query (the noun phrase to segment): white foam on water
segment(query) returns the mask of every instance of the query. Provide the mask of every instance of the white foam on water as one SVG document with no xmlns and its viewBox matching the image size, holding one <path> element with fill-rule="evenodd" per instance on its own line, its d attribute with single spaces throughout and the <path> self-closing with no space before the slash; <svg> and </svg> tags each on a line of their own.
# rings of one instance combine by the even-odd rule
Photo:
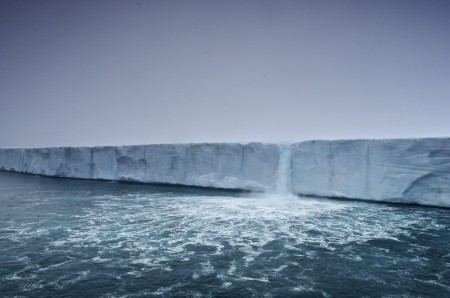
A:
<svg viewBox="0 0 450 298">
<path fill-rule="evenodd" d="M 286 255 L 303 260 L 315 260 L 319 255 L 305 246 L 324 249 L 331 253 L 342 246 L 365 243 L 374 239 L 382 239 L 399 242 L 405 236 L 411 237 L 410 233 L 411 227 L 420 226 L 424 234 L 429 230 L 446 230 L 447 226 L 434 222 L 428 218 L 414 217 L 404 213 L 393 212 L 396 207 L 347 201 L 336 201 L 298 197 L 289 193 L 288 183 L 280 179 L 277 188 L 278 193 L 262 194 L 250 194 L 246 197 L 195 195 L 177 196 L 173 193 L 169 199 L 165 193 L 147 195 L 142 193 L 123 196 L 100 196 L 92 198 L 93 203 L 67 221 L 64 231 L 54 242 L 46 244 L 45 250 L 49 253 L 63 250 L 68 254 L 79 255 L 80 251 L 95 249 L 95 254 L 89 257 L 87 261 L 112 268 L 123 268 L 120 274 L 140 277 L 147 271 L 159 270 L 163 273 L 177 270 L 170 262 L 183 262 L 194 260 L 201 254 L 202 259 L 193 265 L 192 278 L 197 281 L 203 276 L 218 276 L 223 287 L 229 287 L 237 282 L 257 281 L 267 283 L 273 277 L 281 277 L 286 268 L 294 266 L 301 277 L 303 271 L 299 264 L 286 259 Z M 12 226 L 3 228 L 6 232 L 3 237 L 25 245 L 35 237 L 44 237 L 53 233 L 53 229 L 34 223 Z M 82 273 L 67 274 L 55 280 L 44 281 L 60 289 L 89 278 L 89 271 Z M 350 249 L 336 256 L 351 262 L 361 262 L 363 258 Z M 226 261 L 222 268 L 214 263 L 214 259 L 227 254 L 237 255 L 234 259 Z M 292 287 L 293 292 L 314 291 L 314 283 L 305 280 L 306 286 Z M 40 268 L 44 271 L 65 266 L 67 261 Z M 169 286 L 152 293 L 169 293 L 178 287 Z M 411 250 L 418 252 L 426 251 L 429 247 L 411 246 Z M 20 279 L 22 271 L 17 271 L 8 278 Z M 418 256 L 414 262 L 420 265 L 428 261 Z M 390 253 L 388 249 L 380 247 L 377 252 L 384 254 Z M 288 166 L 279 166 L 280 178 Z M 280 159 L 280 164 L 287 164 L 286 160 Z M 42 281 L 35 277 L 37 286 Z M 30 261 L 25 257 L 21 261 L 25 263 Z M 266 261 L 266 266 L 257 266 Z"/>
<path fill-rule="evenodd" d="M 57 289 L 61 290 L 70 285 L 76 284 L 77 283 L 83 280 L 85 280 L 89 279 L 90 271 L 91 270 L 83 270 L 85 271 L 74 272 L 63 275 L 56 279 L 55 281 L 49 282 L 49 284 L 54 286 Z"/>
<path fill-rule="evenodd" d="M 275 273 L 276 272 L 280 272 L 289 266 L 287 265 L 289 264 L 286 264 L 282 265 L 277 268 L 273 269 Z"/>
<path fill-rule="evenodd" d="M 168 293 L 177 288 L 181 287 L 184 284 L 180 283 L 177 283 L 168 287 L 162 287 L 157 290 L 157 291 L 150 293 L 153 295 L 158 295 L 158 296 L 167 294 Z M 141 294 L 143 294 L 142 292 Z"/>
<path fill-rule="evenodd" d="M 37 282 L 26 283 L 21 286 L 21 290 L 25 292 L 28 292 L 43 288 L 45 286 L 39 281 Z"/>
<path fill-rule="evenodd" d="M 257 278 L 242 276 L 241 276 L 236 280 L 243 281 L 257 281 L 266 283 L 269 282 L 268 278 L 266 277 Z"/>
<path fill-rule="evenodd" d="M 236 261 L 232 261 L 230 266 L 227 272 L 228 275 L 234 275 L 236 270 Z"/>
<path fill-rule="evenodd" d="M 420 283 L 426 283 L 435 285 L 443 288 L 449 291 L 450 291 L 450 286 L 447 284 L 442 283 L 435 280 L 425 280 L 414 278 L 414 280 Z"/>
<path fill-rule="evenodd" d="M 301 244 L 310 243 L 331 250 L 337 245 L 354 242 L 360 243 L 376 238 L 396 239 L 395 235 L 405 233 L 403 227 L 410 225 L 411 221 L 403 221 L 403 218 L 391 219 L 389 223 L 382 220 L 384 225 L 370 224 L 371 220 L 354 221 L 350 211 L 358 206 L 354 203 L 293 197 L 277 194 L 263 196 L 257 195 L 243 198 L 198 196 L 175 198 L 169 202 L 155 198 L 135 197 L 129 196 L 127 201 L 118 204 L 117 198 L 104 198 L 96 203 L 98 208 L 89 210 L 75 222 L 78 226 L 71 227 L 68 238 L 54 242 L 54 246 L 68 245 L 73 248 L 82 247 L 105 247 L 110 249 L 126 251 L 132 253 L 129 260 L 111 259 L 108 255 L 108 249 L 101 250 L 92 261 L 138 264 L 150 267 L 166 268 L 166 264 L 170 259 L 187 260 L 196 253 L 190 250 L 191 246 L 212 247 L 211 255 L 221 255 L 225 240 L 232 248 L 244 253 L 243 258 L 239 262 L 245 266 L 251 266 L 260 255 L 266 250 L 265 245 L 278 240 L 284 240 L 283 247 L 301 252 L 300 254 L 310 258 L 314 252 L 302 251 Z M 235 274 L 237 263 L 232 263 L 227 274 Z M 162 258 L 149 257 L 152 252 L 159 252 L 163 254 Z M 205 262 L 199 272 L 206 272 L 208 267 Z M 148 200 L 152 200 L 155 205 L 149 209 Z M 335 217 L 336 220 L 320 219 Z M 313 236 L 309 231 L 317 231 Z M 367 216 L 375 216 L 369 212 Z M 96 223 L 90 223 L 94 218 Z M 152 219 L 146 224 L 146 219 Z"/>
<path fill-rule="evenodd" d="M 103 263 L 108 262 L 112 260 L 111 258 L 102 258 L 98 256 L 95 257 L 91 260 L 97 263 Z"/>
<path fill-rule="evenodd" d="M 201 267 L 201 271 L 200 271 L 202 275 L 209 275 L 214 273 L 215 272 L 215 268 L 211 265 L 210 261 L 205 262 L 201 263 L 200 262 Z"/>
</svg>

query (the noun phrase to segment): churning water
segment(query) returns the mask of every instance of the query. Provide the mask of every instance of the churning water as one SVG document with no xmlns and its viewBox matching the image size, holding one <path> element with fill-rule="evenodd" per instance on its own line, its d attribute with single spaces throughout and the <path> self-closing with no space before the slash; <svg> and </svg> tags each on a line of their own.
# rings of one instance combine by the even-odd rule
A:
<svg viewBox="0 0 450 298">
<path fill-rule="evenodd" d="M 255 194 L 175 187 L 48 178 L 0 172 L 0 297 L 21 296 L 44 297 L 54 296 L 133 297 L 151 296 L 185 297 L 276 297 L 299 296 L 303 297 L 362 296 L 430 296 L 441 297 L 450 296 L 450 210 L 402 205 L 374 204 L 365 202 L 319 199 L 274 195 L 267 197 Z"/>
</svg>

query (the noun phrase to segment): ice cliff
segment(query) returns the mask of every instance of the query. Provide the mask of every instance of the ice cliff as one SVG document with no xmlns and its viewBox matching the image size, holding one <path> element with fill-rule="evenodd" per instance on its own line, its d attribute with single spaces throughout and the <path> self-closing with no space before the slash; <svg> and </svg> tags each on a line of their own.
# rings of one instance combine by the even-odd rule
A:
<svg viewBox="0 0 450 298">
<path fill-rule="evenodd" d="M 93 179 L 100 179 L 173 184 L 234 189 L 266 191 L 276 188 L 274 176 L 277 170 L 279 153 L 279 146 L 275 144 L 252 143 L 244 144 L 233 143 L 205 144 L 173 144 L 106 147 L 70 147 L 27 149 L 0 149 L 0 169 L 51 176 Z"/>
<path fill-rule="evenodd" d="M 450 138 L 445 138 L 420 139 L 364 140 L 312 141 L 291 144 L 240 143 L 169 144 L 108 147 L 72 147 L 25 149 L 0 149 L 0 169 L 4 170 L 60 177 L 133 181 L 151 183 L 162 183 L 221 188 L 292 193 L 300 195 L 308 195 L 392 202 L 398 202 L 450 207 Z"/>
<path fill-rule="evenodd" d="M 299 143 L 293 145 L 291 158 L 292 168 L 292 187 L 295 194 L 337 197 L 379 201 L 398 202 L 450 207 L 450 138 L 431 138 L 429 139 L 356 140 L 322 141 L 310 141 Z"/>
</svg>

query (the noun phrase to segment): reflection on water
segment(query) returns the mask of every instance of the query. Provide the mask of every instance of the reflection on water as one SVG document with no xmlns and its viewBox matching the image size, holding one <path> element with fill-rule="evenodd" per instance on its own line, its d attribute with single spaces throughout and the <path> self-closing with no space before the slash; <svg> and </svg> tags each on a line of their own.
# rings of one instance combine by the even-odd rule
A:
<svg viewBox="0 0 450 298">
<path fill-rule="evenodd" d="M 441 297 L 450 295 L 450 214 L 448 209 L 389 205 L 350 201 L 302 198 L 286 195 L 268 195 L 177 187 L 159 186 L 48 178 L 0 172 L 0 294 L 8 296 L 22 295 L 39 297 L 56 296 L 80 296 L 127 297 L 160 295 L 167 296 L 255 296 L 281 297 L 288 296 L 347 296 L 428 295 Z"/>
</svg>

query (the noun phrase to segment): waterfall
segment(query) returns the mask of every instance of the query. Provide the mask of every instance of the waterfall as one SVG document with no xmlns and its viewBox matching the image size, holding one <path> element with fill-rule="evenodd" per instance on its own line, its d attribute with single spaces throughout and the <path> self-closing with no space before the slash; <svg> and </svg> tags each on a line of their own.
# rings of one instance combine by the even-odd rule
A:
<svg viewBox="0 0 450 298">
<path fill-rule="evenodd" d="M 279 144 L 280 150 L 279 158 L 276 175 L 276 179 L 275 192 L 278 194 L 291 194 L 291 154 L 291 144 Z"/>
</svg>

